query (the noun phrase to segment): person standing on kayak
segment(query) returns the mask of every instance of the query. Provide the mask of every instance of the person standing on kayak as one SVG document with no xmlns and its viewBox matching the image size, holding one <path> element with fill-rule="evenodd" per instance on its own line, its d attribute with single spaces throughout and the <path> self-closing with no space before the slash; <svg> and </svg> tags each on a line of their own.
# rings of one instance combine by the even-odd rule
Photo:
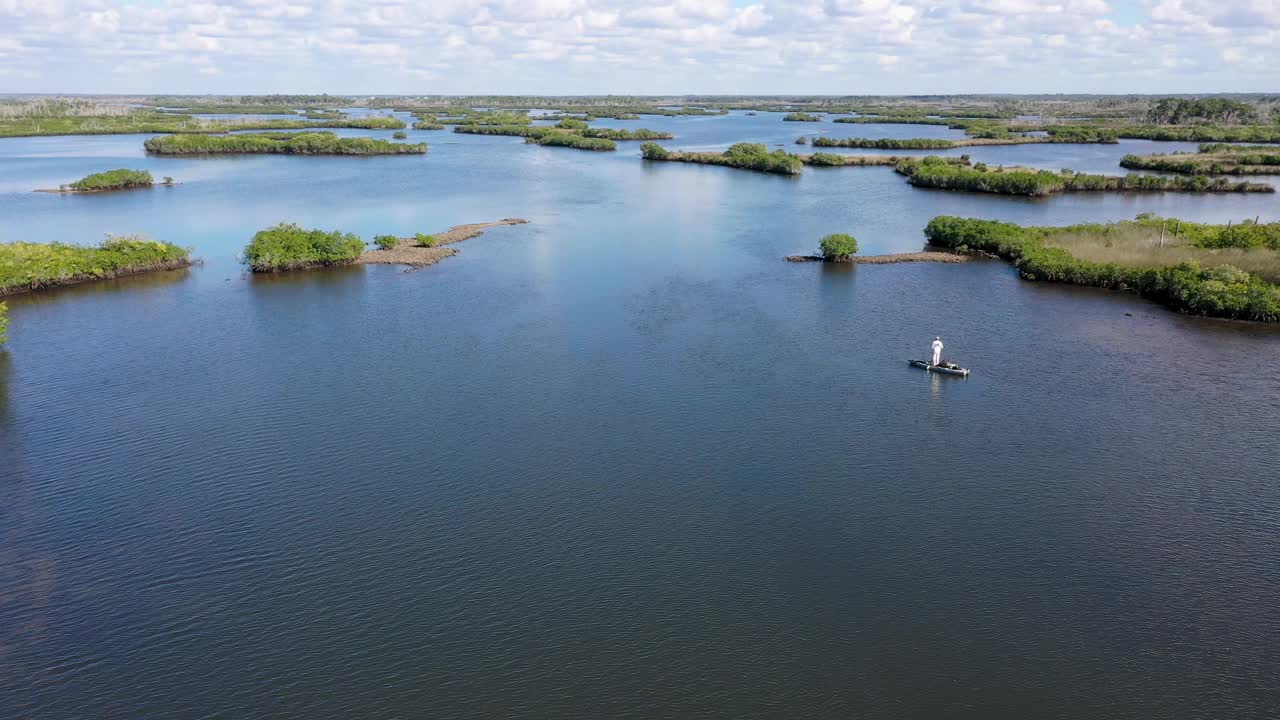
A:
<svg viewBox="0 0 1280 720">
<path fill-rule="evenodd" d="M 939 336 L 936 336 L 931 346 L 932 348 L 932 365 L 939 365 L 941 361 L 941 354 L 944 346 Z"/>
</svg>

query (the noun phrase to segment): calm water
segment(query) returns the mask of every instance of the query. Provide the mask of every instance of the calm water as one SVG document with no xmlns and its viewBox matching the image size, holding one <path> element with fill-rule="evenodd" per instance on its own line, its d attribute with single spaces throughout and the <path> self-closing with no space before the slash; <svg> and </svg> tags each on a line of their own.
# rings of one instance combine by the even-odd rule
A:
<svg viewBox="0 0 1280 720">
<path fill-rule="evenodd" d="M 1280 330 L 1182 317 L 1130 296 L 1021 282 L 1003 263 L 837 267 L 783 263 L 827 232 L 852 231 L 869 253 L 919 249 L 926 220 L 943 212 L 1043 224 L 1122 219 L 1147 211 L 1209 221 L 1278 216 L 1276 196 L 1080 195 L 1036 201 L 919 191 L 885 168 L 816 170 L 788 179 L 708 167 L 642 164 L 635 143 L 612 155 L 527 146 L 518 139 L 410 131 L 432 145 L 425 158 L 145 158 L 139 136 L 0 139 L 0 240 L 95 242 L 104 232 L 141 232 L 192 246 L 207 263 L 194 269 L 11 299 L 11 346 L 0 354 L 0 717 L 31 718 L 745 718 L 1262 718 L 1280 715 L 1280 454 Z M 532 220 L 464 243 L 459 256 L 415 273 L 385 266 L 254 278 L 234 258 L 255 230 L 282 220 L 364 234 L 410 233 L 511 216 Z M 798 134 L 957 137 L 947 128 L 784 123 L 774 114 L 607 123 L 672 130 L 671 147 L 720 149 L 739 139 L 790 144 Z M 969 149 L 977 160 L 1114 172 L 1119 157 L 1152 144 Z M 176 178 L 180 187 L 76 198 L 28 192 L 122 165 Z M 975 374 L 968 381 L 926 376 L 905 366 L 937 333 Z"/>
</svg>

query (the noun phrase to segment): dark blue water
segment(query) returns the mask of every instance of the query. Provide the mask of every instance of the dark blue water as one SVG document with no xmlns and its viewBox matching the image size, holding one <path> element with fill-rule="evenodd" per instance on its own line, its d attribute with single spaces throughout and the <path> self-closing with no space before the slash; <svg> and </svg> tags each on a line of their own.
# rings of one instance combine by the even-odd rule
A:
<svg viewBox="0 0 1280 720">
<path fill-rule="evenodd" d="M 887 168 L 808 170 L 799 179 L 640 161 L 634 143 L 613 155 L 528 146 L 518 139 L 410 131 L 432 145 L 425 158 L 145 158 L 139 136 L 0 140 L 0 240 L 95 242 L 103 232 L 141 232 L 193 246 L 206 263 L 193 269 L 11 298 L 10 347 L 0 354 L 0 718 L 660 717 L 1263 718 L 1280 713 L 1280 490 L 1275 439 L 1280 428 L 1280 333 L 1265 327 L 1182 317 L 1130 296 L 1023 282 L 1002 263 L 833 267 L 784 263 L 828 232 L 851 231 L 869 253 L 919 249 L 927 219 L 946 212 L 1045 224 L 1121 219 L 1148 211 L 1202 220 L 1277 219 L 1274 195 L 1078 195 L 1035 201 L 914 190 Z M 234 259 L 253 231 L 283 220 L 365 234 L 426 232 L 514 215 L 532 220 L 465 242 L 458 256 L 414 273 L 387 266 L 250 278 Z M 672 130 L 671 147 L 716 148 L 741 140 L 787 143 L 815 125 L 758 116 L 655 118 L 611 124 Z M 142 167 L 183 184 L 142 192 L 75 197 L 30 193 L 104 168 Z M 1045 165 L 1114 171 L 1127 144 L 970 149 L 1045 158 Z M 905 366 L 939 333 L 971 379 L 929 377 Z M 846 135 L 917 137 L 931 128 L 827 125 Z"/>
</svg>

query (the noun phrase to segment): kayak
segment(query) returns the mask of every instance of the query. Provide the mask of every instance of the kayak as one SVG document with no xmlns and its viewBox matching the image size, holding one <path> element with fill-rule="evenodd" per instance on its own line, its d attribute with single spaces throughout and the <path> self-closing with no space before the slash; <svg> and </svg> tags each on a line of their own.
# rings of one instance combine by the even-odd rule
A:
<svg viewBox="0 0 1280 720">
<path fill-rule="evenodd" d="M 931 372 L 967 377 L 970 371 L 953 363 L 945 362 L 938 365 L 933 365 L 926 361 L 920 360 L 908 360 L 909 364 L 913 367 L 921 368 Z"/>
</svg>

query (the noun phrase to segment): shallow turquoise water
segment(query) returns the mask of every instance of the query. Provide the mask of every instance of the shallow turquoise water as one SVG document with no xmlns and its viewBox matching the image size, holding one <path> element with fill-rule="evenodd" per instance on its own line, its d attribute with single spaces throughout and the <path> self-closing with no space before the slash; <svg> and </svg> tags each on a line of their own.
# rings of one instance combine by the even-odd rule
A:
<svg viewBox="0 0 1280 720">
<path fill-rule="evenodd" d="M 887 168 L 808 170 L 798 179 L 641 161 L 634 143 L 611 155 L 525 145 L 518 139 L 409 131 L 432 144 L 427 157 L 148 159 L 137 136 L 0 139 L 0 240 L 95 242 L 104 232 L 140 232 L 193 246 L 206 263 L 195 269 L 11 298 L 11 342 L 0 371 L 0 717 L 886 717 L 1268 717 L 1277 711 L 1280 579 L 1275 439 L 1280 428 L 1280 334 L 1271 328 L 1182 317 L 1130 296 L 1022 282 L 1002 263 L 836 267 L 782 263 L 827 232 L 852 231 L 868 254 L 919 249 L 926 220 L 944 212 L 1043 224 L 1128 218 L 1144 210 L 1204 221 L 1276 216 L 1276 196 L 1078 195 L 1037 201 L 913 190 Z M 414 273 L 387 266 L 250 278 L 234 259 L 253 231 L 283 220 L 365 234 L 428 232 L 512 215 L 532 220 L 464 243 L 458 256 Z M 607 123 L 673 131 L 670 147 L 713 150 L 741 140 L 790 144 L 798 134 L 955 137 L 947 128 L 786 123 L 767 114 Z M 1116 172 L 1118 157 L 1153 144 L 968 149 L 977 160 Z M 173 176 L 181 186 L 122 194 L 62 196 L 28 192 L 122 165 Z M 973 378 L 931 378 L 905 366 L 939 333 Z"/>
</svg>

